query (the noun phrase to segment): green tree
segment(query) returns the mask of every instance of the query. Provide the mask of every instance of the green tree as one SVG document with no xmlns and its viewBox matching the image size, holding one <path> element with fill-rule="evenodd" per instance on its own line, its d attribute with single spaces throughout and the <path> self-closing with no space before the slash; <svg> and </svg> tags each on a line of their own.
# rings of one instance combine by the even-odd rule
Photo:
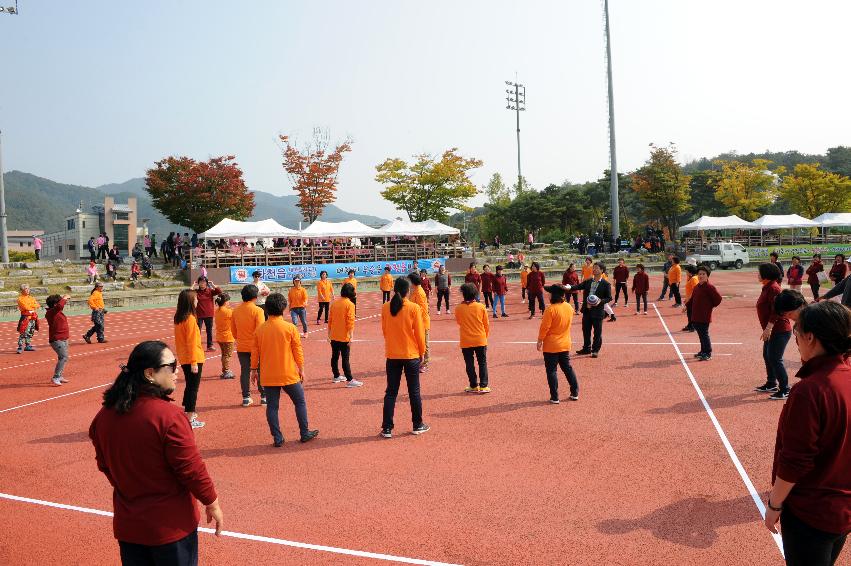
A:
<svg viewBox="0 0 851 566">
<path fill-rule="evenodd" d="M 750 164 L 737 161 L 722 161 L 718 163 L 721 169 L 716 186 L 716 199 L 727 207 L 730 212 L 746 220 L 755 220 L 765 208 L 771 205 L 776 198 L 778 176 L 785 172 L 783 167 L 776 168 L 773 172 L 768 169 L 771 161 L 763 159 L 754 159 Z"/>
<path fill-rule="evenodd" d="M 521 176 L 519 180 L 512 185 L 511 191 L 514 197 L 517 197 L 530 192 L 534 192 L 535 190 L 528 182 L 524 176 Z"/>
<path fill-rule="evenodd" d="M 842 175 L 846 177 L 851 177 L 851 147 L 842 146 L 829 148 L 824 162 L 825 168 L 829 171 Z"/>
<path fill-rule="evenodd" d="M 690 184 L 691 196 L 691 206 L 693 213 L 695 219 L 704 215 L 711 216 L 722 216 L 727 214 L 727 210 L 716 198 L 716 192 L 719 172 L 711 169 L 701 169 L 694 172 L 691 176 Z"/>
<path fill-rule="evenodd" d="M 645 208 L 647 217 L 656 217 L 662 226 L 667 228 L 672 239 L 675 240 L 680 216 L 690 210 L 690 176 L 685 174 L 676 160 L 677 151 L 673 143 L 667 147 L 657 147 L 651 143 L 651 155 L 644 165 L 632 174 L 632 186 Z"/>
<path fill-rule="evenodd" d="M 500 173 L 496 172 L 492 176 L 488 183 L 485 187 L 484 191 L 487 197 L 487 202 L 491 204 L 506 204 L 510 202 L 511 198 L 509 188 L 504 182 Z"/>
<path fill-rule="evenodd" d="M 470 171 L 481 166 L 483 161 L 473 158 L 466 158 L 457 154 L 457 148 L 453 148 L 443 153 L 439 160 L 428 154 L 415 155 L 416 161 L 410 164 L 399 158 L 389 158 L 376 167 L 377 173 L 375 180 L 386 187 L 380 195 L 406 213 L 411 221 L 424 221 L 429 219 L 446 220 L 450 209 L 462 210 L 466 209 L 466 202 L 477 194 L 478 190 L 469 177 Z"/>
<path fill-rule="evenodd" d="M 819 165 L 802 164 L 795 166 L 791 174 L 785 176 L 780 186 L 780 196 L 789 203 L 793 211 L 806 217 L 813 218 L 827 212 L 844 212 L 851 209 L 851 179 L 833 172 L 822 170 Z"/>
</svg>

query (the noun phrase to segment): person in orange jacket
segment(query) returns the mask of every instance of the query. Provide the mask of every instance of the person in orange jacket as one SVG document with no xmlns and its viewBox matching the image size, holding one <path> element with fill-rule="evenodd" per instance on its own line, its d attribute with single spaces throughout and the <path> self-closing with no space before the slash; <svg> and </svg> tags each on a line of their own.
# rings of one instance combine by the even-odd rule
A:
<svg viewBox="0 0 851 566">
<path fill-rule="evenodd" d="M 455 319 L 459 326 L 460 345 L 465 363 L 469 385 L 465 388 L 465 392 L 476 393 L 490 393 L 489 380 L 487 365 L 487 347 L 489 332 L 489 323 L 487 309 L 484 305 L 476 301 L 477 290 L 473 284 L 467 283 L 459 287 L 464 301 L 455 308 Z M 474 356 L 477 363 L 479 372 L 477 377 L 474 362 Z"/>
<path fill-rule="evenodd" d="M 355 276 L 356 272 L 353 268 L 348 271 L 347 278 L 342 282 L 345 283 L 351 284 L 355 291 L 357 291 L 358 282 Z M 357 310 L 357 306 L 356 295 L 353 301 L 355 305 L 355 313 Z"/>
<path fill-rule="evenodd" d="M 353 378 L 350 363 L 350 345 L 355 324 L 354 304 L 351 299 L 355 296 L 354 288 L 349 284 L 343 284 L 340 294 L 340 298 L 334 301 L 331 306 L 330 320 L 328 328 L 328 339 L 332 348 L 331 366 L 333 375 L 332 382 L 337 383 L 345 381 L 350 388 L 359 387 L 364 384 Z M 341 377 L 337 362 L 342 355 L 342 367 L 344 377 Z"/>
<path fill-rule="evenodd" d="M 300 431 L 300 442 L 304 443 L 312 440 L 319 434 L 319 430 L 310 430 L 304 393 L 302 384 L 305 378 L 303 350 L 296 327 L 282 318 L 287 305 L 287 299 L 280 293 L 272 293 L 266 299 L 266 311 L 269 316 L 268 320 L 258 328 L 254 334 L 251 355 L 251 379 L 265 392 L 267 400 L 266 416 L 275 447 L 281 447 L 285 441 L 279 425 L 279 402 L 282 391 L 288 395 L 293 403 Z"/>
<path fill-rule="evenodd" d="M 425 335 L 425 351 L 420 368 L 421 373 L 427 371 L 430 358 L 429 338 L 430 330 L 430 317 L 428 299 L 422 287 L 420 278 L 418 273 L 415 272 L 407 275 L 411 283 L 410 296 L 410 300 L 419 306 L 421 310 Z"/>
<path fill-rule="evenodd" d="M 222 370 L 221 379 L 234 379 L 235 375 L 230 369 L 230 364 L 234 348 L 235 340 L 232 331 L 232 320 L 233 312 L 229 304 L 230 296 L 227 292 L 223 292 L 215 297 L 215 303 L 217 307 L 214 317 L 215 337 L 220 349 Z"/>
<path fill-rule="evenodd" d="M 328 325 L 329 315 L 329 310 L 330 304 L 334 297 L 333 287 L 332 283 L 328 278 L 328 272 L 324 270 L 320 272 L 320 280 L 316 283 L 317 293 L 317 299 L 319 307 L 317 315 L 316 324 L 319 324 L 324 311 L 324 323 Z"/>
<path fill-rule="evenodd" d="M 88 300 L 88 305 L 91 310 L 91 320 L 93 324 L 92 328 L 83 335 L 83 340 L 91 345 L 91 336 L 96 334 L 98 343 L 103 343 L 107 342 L 104 335 L 105 317 L 106 312 L 103 296 L 103 292 L 104 284 L 99 281 L 96 282 Z"/>
<path fill-rule="evenodd" d="M 418 435 L 430 430 L 430 426 L 423 421 L 423 411 L 420 390 L 420 367 L 426 350 L 425 331 L 423 325 L 423 312 L 417 305 L 407 299 L 411 284 L 407 278 L 399 277 L 394 281 L 394 294 L 390 301 L 382 306 L 381 320 L 385 346 L 387 385 L 384 399 L 382 425 L 380 435 L 385 438 L 392 438 L 393 422 L 396 402 L 403 372 L 406 379 L 413 423 L 413 434 Z"/>
<path fill-rule="evenodd" d="M 529 270 L 528 265 L 523 265 L 519 274 L 521 286 L 521 298 L 525 300 L 526 299 L 527 285 Z"/>
<path fill-rule="evenodd" d="M 183 396 L 182 403 L 185 412 L 190 421 L 192 428 L 201 428 L 206 424 L 198 419 L 196 408 L 196 402 L 205 358 L 195 311 L 197 304 L 197 296 L 195 290 L 185 289 L 178 296 L 177 306 L 174 318 L 175 353 L 184 373 L 186 385 Z"/>
<path fill-rule="evenodd" d="M 34 333 L 38 328 L 38 316 L 37 311 L 40 307 L 39 303 L 31 294 L 30 288 L 28 284 L 22 284 L 20 287 L 20 293 L 18 297 L 17 304 L 20 314 L 18 326 L 19 337 L 18 341 L 17 354 L 21 354 L 24 351 L 33 351 L 36 349 L 30 344 Z"/>
<path fill-rule="evenodd" d="M 557 369 L 561 368 L 566 377 L 570 387 L 570 400 L 579 401 L 579 387 L 578 380 L 570 363 L 570 356 L 571 340 L 570 333 L 574 311 L 573 307 L 565 299 L 566 289 L 560 285 L 551 285 L 544 288 L 550 293 L 550 307 L 545 310 L 539 329 L 537 344 L 537 350 L 543 353 L 550 394 L 550 403 L 559 404 Z"/>
<path fill-rule="evenodd" d="M 241 291 L 242 304 L 233 310 L 231 328 L 236 344 L 237 355 L 241 368 L 240 382 L 243 400 L 241 406 L 246 407 L 251 406 L 250 384 L 251 354 L 254 342 L 254 335 L 258 327 L 264 323 L 266 315 L 263 309 L 256 305 L 259 289 L 252 283 L 243 287 Z M 261 385 L 259 389 L 261 406 L 266 404 L 266 398 Z"/>
<path fill-rule="evenodd" d="M 301 278 L 297 274 L 293 279 L 293 287 L 290 288 L 288 295 L 288 300 L 290 312 L 290 316 L 293 324 L 297 327 L 300 320 L 302 327 L 302 331 L 301 338 L 307 338 L 306 306 L 308 299 L 306 289 L 301 284 Z"/>
<path fill-rule="evenodd" d="M 381 277 L 379 283 L 380 289 L 382 292 L 382 304 L 389 302 L 394 283 L 394 279 L 392 275 L 390 266 L 385 266 L 383 275 Z"/>
<path fill-rule="evenodd" d="M 682 270 L 679 257 L 673 255 L 672 260 L 672 265 L 667 274 L 670 290 L 674 297 L 675 303 L 672 307 L 682 307 L 682 300 L 679 287 L 682 279 Z"/>
</svg>

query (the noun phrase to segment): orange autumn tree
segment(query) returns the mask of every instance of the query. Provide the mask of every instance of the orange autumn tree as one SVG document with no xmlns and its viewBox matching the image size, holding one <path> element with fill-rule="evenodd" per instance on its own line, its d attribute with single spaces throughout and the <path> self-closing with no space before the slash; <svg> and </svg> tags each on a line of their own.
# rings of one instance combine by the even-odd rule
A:
<svg viewBox="0 0 851 566">
<path fill-rule="evenodd" d="M 336 200 L 337 178 L 344 153 L 351 151 L 351 140 L 348 139 L 331 150 L 327 131 L 315 129 L 312 141 L 299 150 L 287 135 L 279 135 L 282 144 L 283 166 L 293 184 L 293 190 L 299 194 L 298 206 L 301 210 L 305 220 L 312 223 L 322 214 L 324 207 Z"/>
</svg>

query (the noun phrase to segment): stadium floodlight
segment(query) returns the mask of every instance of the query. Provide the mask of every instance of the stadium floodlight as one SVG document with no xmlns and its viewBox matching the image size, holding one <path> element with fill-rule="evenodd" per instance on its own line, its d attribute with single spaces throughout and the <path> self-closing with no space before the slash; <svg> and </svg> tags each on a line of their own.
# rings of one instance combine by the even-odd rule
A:
<svg viewBox="0 0 851 566">
<path fill-rule="evenodd" d="M 10 15 L 16 15 L 19 13 L 18 10 L 17 0 L 15 0 L 15 5 L 6 7 L 0 6 L 0 13 L 6 13 Z"/>
<path fill-rule="evenodd" d="M 518 190 L 522 190 L 522 181 L 520 151 L 520 137 L 519 114 L 521 111 L 525 111 L 525 86 L 518 83 L 513 83 L 509 81 L 505 81 L 506 85 L 513 87 L 513 90 L 506 90 L 507 109 L 515 111 L 516 115 L 517 152 L 518 170 Z"/>
</svg>

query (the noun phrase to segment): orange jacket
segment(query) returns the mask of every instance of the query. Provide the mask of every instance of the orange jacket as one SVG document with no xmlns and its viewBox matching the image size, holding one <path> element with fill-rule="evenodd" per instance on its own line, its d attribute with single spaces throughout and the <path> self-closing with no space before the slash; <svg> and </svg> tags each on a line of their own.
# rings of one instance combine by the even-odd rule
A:
<svg viewBox="0 0 851 566">
<path fill-rule="evenodd" d="M 216 342 L 223 343 L 230 343 L 234 342 L 234 337 L 232 331 L 232 320 L 233 312 L 231 308 L 226 305 L 217 308 L 214 317 L 214 324 L 216 332 L 215 336 Z"/>
<path fill-rule="evenodd" d="M 355 324 L 355 306 L 347 297 L 340 297 L 333 302 L 329 308 L 328 335 L 331 341 L 346 342 L 350 342 L 350 335 L 354 328 Z"/>
<path fill-rule="evenodd" d="M 457 305 L 454 313 L 456 321 L 459 325 L 460 347 L 463 348 L 483 346 L 487 346 L 489 331 L 489 320 L 486 307 L 481 303 L 473 301 L 471 302 L 463 302 Z"/>
<path fill-rule="evenodd" d="M 317 298 L 318 302 L 330 302 L 333 298 L 333 285 L 331 281 L 327 279 L 323 281 L 320 279 L 316 284 L 317 294 Z"/>
<path fill-rule="evenodd" d="M 241 303 L 232 313 L 231 329 L 236 342 L 236 352 L 251 352 L 254 344 L 254 333 L 259 326 L 264 323 L 264 313 L 262 309 L 251 301 Z"/>
<path fill-rule="evenodd" d="M 529 271 L 522 270 L 520 273 L 520 280 L 521 286 L 524 290 L 526 288 L 528 276 Z"/>
<path fill-rule="evenodd" d="M 32 295 L 19 295 L 17 302 L 18 308 L 22 315 L 26 315 L 29 314 L 29 311 L 36 311 L 40 305 Z M 102 298 L 101 300 L 101 305 L 103 305 Z"/>
<path fill-rule="evenodd" d="M 385 354 L 387 359 L 401 359 L 408 360 L 422 357 L 426 351 L 425 332 L 423 326 L 421 309 L 414 303 L 403 298 L 403 305 L 400 311 L 394 316 L 390 312 L 391 301 L 386 303 L 382 306 L 382 330 L 385 340 Z"/>
<path fill-rule="evenodd" d="M 545 311 L 540 326 L 538 336 L 538 340 L 543 342 L 543 353 L 557 353 L 571 350 L 571 341 L 570 332 L 574 310 L 572 306 L 566 301 L 564 302 L 549 305 Z"/>
<path fill-rule="evenodd" d="M 94 290 L 90 295 L 88 299 L 88 306 L 93 310 L 101 310 L 105 308 L 102 291 Z"/>
<path fill-rule="evenodd" d="M 355 291 L 356 289 L 357 291 L 357 286 L 358 282 L 356 278 L 352 277 L 347 277 L 343 282 L 343 284 L 348 283 L 352 285 Z"/>
<path fill-rule="evenodd" d="M 678 284 L 681 282 L 682 274 L 682 269 L 679 264 L 673 264 L 668 273 L 668 278 L 669 284 Z"/>
<path fill-rule="evenodd" d="M 304 307 L 306 306 L 308 299 L 307 293 L 305 287 L 293 287 L 289 289 L 288 298 L 288 304 L 290 309 Z"/>
<path fill-rule="evenodd" d="M 394 279 L 392 274 L 386 273 L 380 277 L 380 291 L 393 291 L 394 285 Z"/>
<path fill-rule="evenodd" d="M 699 280 L 696 275 L 689 278 L 685 285 L 685 295 L 686 299 L 691 297 L 695 286 L 698 284 Z"/>
<path fill-rule="evenodd" d="M 584 265 L 583 263 L 582 270 L 582 278 L 583 282 L 585 280 L 593 277 L 593 264 L 591 265 Z"/>
<path fill-rule="evenodd" d="M 253 345 L 251 352 L 251 369 L 259 369 L 259 377 L 261 386 L 284 386 L 293 384 L 300 381 L 298 368 L 304 366 L 304 359 L 302 347 L 297 329 L 291 322 L 286 321 L 280 316 L 270 316 L 268 320 L 259 327 L 254 334 Z"/>
<path fill-rule="evenodd" d="M 421 286 L 411 286 L 411 300 L 420 307 L 422 314 L 423 327 L 426 331 L 430 330 L 430 319 L 428 298 Z"/>
<path fill-rule="evenodd" d="M 202 348 L 200 331 L 196 317 L 190 314 L 187 319 L 180 323 L 175 325 L 175 335 L 176 357 L 181 365 L 190 364 L 199 364 L 205 361 L 204 352 Z"/>
</svg>

